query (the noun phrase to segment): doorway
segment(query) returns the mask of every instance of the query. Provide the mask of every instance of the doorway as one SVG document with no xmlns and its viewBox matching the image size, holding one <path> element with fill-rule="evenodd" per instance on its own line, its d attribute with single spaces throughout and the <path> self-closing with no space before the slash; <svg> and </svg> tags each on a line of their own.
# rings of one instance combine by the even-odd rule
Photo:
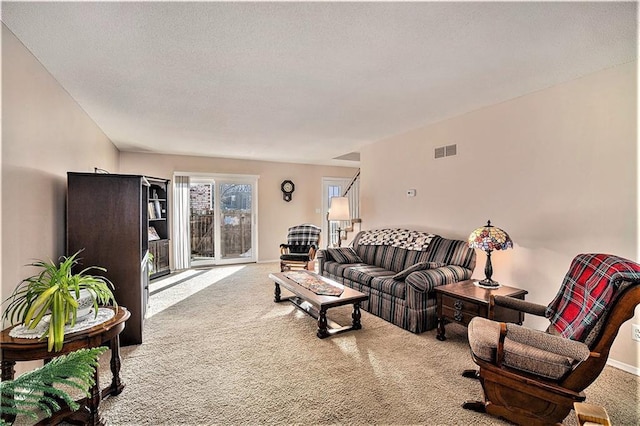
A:
<svg viewBox="0 0 640 426">
<path fill-rule="evenodd" d="M 322 240 L 327 247 L 331 247 L 337 244 L 338 238 L 338 227 L 343 229 L 347 226 L 349 226 L 348 222 L 328 222 L 327 217 L 330 205 L 330 201 L 332 197 L 338 197 L 342 196 L 344 191 L 352 180 L 348 178 L 330 178 L 324 177 L 322 181 L 323 188 L 322 193 L 322 215 L 323 219 L 322 228 Z"/>
<path fill-rule="evenodd" d="M 197 267 L 238 263 L 256 262 L 257 232 L 257 176 L 205 175 L 190 176 L 189 187 L 189 208 L 191 266 Z"/>
</svg>

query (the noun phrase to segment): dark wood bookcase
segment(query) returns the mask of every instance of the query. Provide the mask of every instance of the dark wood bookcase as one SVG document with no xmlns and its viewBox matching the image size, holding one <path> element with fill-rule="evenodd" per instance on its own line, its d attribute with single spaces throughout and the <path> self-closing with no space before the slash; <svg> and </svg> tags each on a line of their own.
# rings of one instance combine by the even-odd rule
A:
<svg viewBox="0 0 640 426">
<path fill-rule="evenodd" d="M 114 295 L 118 304 L 124 306 L 130 311 L 131 315 L 121 336 L 121 344 L 126 345 L 142 343 L 144 319 L 148 301 L 149 264 L 148 260 L 149 244 L 149 214 L 151 181 L 158 181 L 139 175 L 130 175 L 68 172 L 67 212 L 67 253 L 72 254 L 83 248 L 80 256 L 82 267 L 93 266 L 101 266 L 108 270 L 103 274 L 115 285 Z M 156 225 L 168 241 L 168 226 L 165 219 L 164 226 Z M 167 210 L 165 194 L 164 208 Z"/>
<path fill-rule="evenodd" d="M 169 180 L 147 177 L 150 184 L 149 189 L 148 209 L 149 231 L 149 251 L 152 255 L 153 260 L 152 265 L 150 279 L 154 279 L 166 275 L 170 273 L 169 257 L 170 237 L 169 214 L 169 200 L 168 196 Z"/>
</svg>

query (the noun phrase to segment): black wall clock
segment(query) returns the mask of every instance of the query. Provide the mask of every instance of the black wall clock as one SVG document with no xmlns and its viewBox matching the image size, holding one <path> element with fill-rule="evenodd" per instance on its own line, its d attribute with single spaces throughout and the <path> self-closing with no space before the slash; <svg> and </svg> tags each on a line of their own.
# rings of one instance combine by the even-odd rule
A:
<svg viewBox="0 0 640 426">
<path fill-rule="evenodd" d="M 281 185 L 281 189 L 283 193 L 283 199 L 287 202 L 291 201 L 292 197 L 292 193 L 294 192 L 295 188 L 295 187 L 294 183 L 290 180 L 284 180 Z"/>
</svg>

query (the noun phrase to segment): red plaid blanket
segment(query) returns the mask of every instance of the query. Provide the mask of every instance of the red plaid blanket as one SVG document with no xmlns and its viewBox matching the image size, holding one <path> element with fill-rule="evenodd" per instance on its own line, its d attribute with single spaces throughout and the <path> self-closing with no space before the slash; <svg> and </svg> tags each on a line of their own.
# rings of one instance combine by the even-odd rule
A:
<svg viewBox="0 0 640 426">
<path fill-rule="evenodd" d="M 554 299 L 548 306 L 545 313 L 553 326 L 563 337 L 579 341 L 586 337 L 601 316 L 606 310 L 608 303 L 612 300 L 622 281 L 628 281 L 640 283 L 640 265 L 629 260 L 617 256 L 604 254 L 581 254 L 575 257 L 559 291 Z"/>
</svg>

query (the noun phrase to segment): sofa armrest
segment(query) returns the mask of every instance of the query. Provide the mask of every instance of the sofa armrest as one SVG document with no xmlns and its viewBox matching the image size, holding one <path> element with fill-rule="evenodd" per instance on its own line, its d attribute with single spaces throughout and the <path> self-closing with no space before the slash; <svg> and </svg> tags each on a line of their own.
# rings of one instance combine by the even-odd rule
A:
<svg viewBox="0 0 640 426">
<path fill-rule="evenodd" d="M 316 252 L 316 257 L 318 264 L 318 269 L 319 275 L 323 275 L 325 262 L 330 261 L 334 260 L 333 259 L 329 252 L 325 249 L 321 249 Z"/>
<path fill-rule="evenodd" d="M 431 292 L 435 287 L 469 279 L 471 276 L 473 271 L 463 267 L 455 265 L 448 265 L 432 269 L 417 271 L 410 274 L 405 280 L 409 287 L 419 292 Z"/>
<path fill-rule="evenodd" d="M 544 317 L 545 315 L 546 306 L 541 305 L 536 303 L 515 298 L 506 296 L 496 296 L 492 295 L 493 303 L 490 302 L 490 305 L 500 306 L 530 314 L 538 316 Z"/>
<path fill-rule="evenodd" d="M 321 258 L 325 260 L 323 261 L 334 261 L 334 260 L 330 253 L 325 249 L 318 249 L 317 252 L 316 256 L 320 259 Z"/>
</svg>

